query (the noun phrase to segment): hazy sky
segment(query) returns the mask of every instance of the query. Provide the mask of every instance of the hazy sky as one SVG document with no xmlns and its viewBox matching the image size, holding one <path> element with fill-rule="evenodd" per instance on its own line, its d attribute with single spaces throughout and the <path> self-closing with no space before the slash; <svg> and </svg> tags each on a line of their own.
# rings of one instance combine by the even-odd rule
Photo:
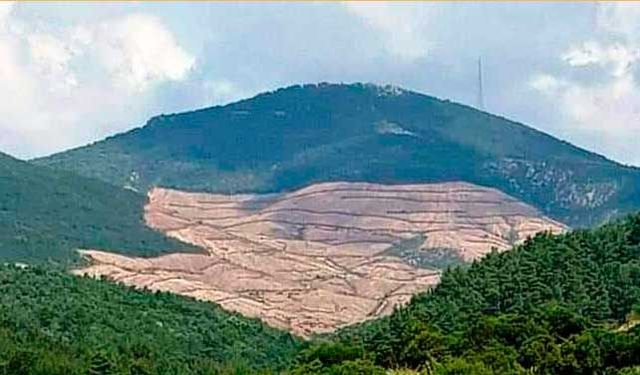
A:
<svg viewBox="0 0 640 375">
<path fill-rule="evenodd" d="M 363 81 L 400 86 L 475 106 L 476 97 L 476 60 L 481 55 L 484 67 L 486 110 L 514 119 L 619 161 L 640 166 L 640 76 L 640 4 L 618 3 L 427 3 L 211 3 L 73 3 L 0 3 L 0 150 L 21 157 L 40 156 L 96 140 L 141 125 L 152 115 L 182 111 L 228 102 L 294 83 Z"/>
</svg>

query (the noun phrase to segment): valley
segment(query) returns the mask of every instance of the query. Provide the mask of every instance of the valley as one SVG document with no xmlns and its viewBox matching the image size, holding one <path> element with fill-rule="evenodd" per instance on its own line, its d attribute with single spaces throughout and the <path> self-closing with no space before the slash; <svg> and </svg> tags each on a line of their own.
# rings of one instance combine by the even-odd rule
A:
<svg viewBox="0 0 640 375">
<path fill-rule="evenodd" d="M 151 189 L 144 214 L 147 225 L 183 242 L 205 248 L 208 254 L 175 253 L 151 258 L 142 258 L 94 250 L 81 251 L 91 264 L 75 273 L 103 276 L 129 285 L 176 293 L 218 303 L 226 309 L 261 319 L 270 325 L 304 336 L 332 331 L 339 327 L 391 313 L 395 305 L 407 302 L 415 294 L 428 289 L 438 282 L 442 268 L 478 259 L 494 248 L 503 251 L 540 231 L 560 233 L 567 229 L 564 225 L 541 215 L 536 209 L 494 189 L 458 182 L 433 184 L 391 185 L 345 182 L 316 184 L 290 193 L 230 195 L 186 192 L 160 188 Z"/>
</svg>

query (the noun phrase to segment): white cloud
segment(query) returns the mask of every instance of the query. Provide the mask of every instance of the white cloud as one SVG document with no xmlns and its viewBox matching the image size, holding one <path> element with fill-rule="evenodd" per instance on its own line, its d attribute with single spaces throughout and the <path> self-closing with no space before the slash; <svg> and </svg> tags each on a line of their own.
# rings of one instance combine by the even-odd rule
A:
<svg viewBox="0 0 640 375">
<path fill-rule="evenodd" d="M 637 150 L 637 138 L 640 131 L 640 92 L 637 81 L 630 73 L 598 83 L 589 83 L 577 81 L 563 80 L 559 78 L 539 76 L 530 82 L 531 86 L 547 97 L 549 101 L 548 105 L 560 111 L 561 121 L 565 134 L 570 134 L 572 139 L 587 148 L 607 155 L 615 159 L 632 163 L 636 165 L 640 164 L 640 155 Z"/>
<path fill-rule="evenodd" d="M 529 81 L 529 85 L 536 90 L 548 95 L 557 95 L 560 90 L 567 84 L 560 79 L 554 76 L 547 74 L 537 74 Z"/>
<path fill-rule="evenodd" d="M 0 24 L 9 16 L 11 12 L 14 5 L 14 2 L 0 2 Z"/>
<path fill-rule="evenodd" d="M 625 37 L 640 38 L 640 23 L 637 21 L 640 20 L 640 5 L 632 2 L 627 3 L 623 2 L 601 2 L 597 4 L 597 26 L 604 31 L 620 35 Z"/>
<path fill-rule="evenodd" d="M 143 14 L 134 14 L 115 20 L 104 22 L 95 30 L 91 44 L 95 48 L 101 62 L 116 82 L 131 90 L 138 91 L 143 91 L 158 82 L 183 80 L 194 66 L 195 59 L 180 47 L 171 32 L 156 17 Z M 90 35 L 84 35 L 85 40 L 90 40 Z"/>
<path fill-rule="evenodd" d="M 70 66 L 71 60 L 82 52 L 72 45 L 50 34 L 36 34 L 30 34 L 27 38 L 32 64 L 37 73 L 41 75 L 43 79 L 48 80 L 49 90 L 54 91 L 64 90 L 72 87 L 77 86 L 78 82 Z"/>
<path fill-rule="evenodd" d="M 378 33 L 387 51 L 405 61 L 410 61 L 427 57 L 431 44 L 428 38 L 428 23 L 433 15 L 435 9 L 427 7 L 423 4 L 371 2 L 345 2 L 346 9 L 359 17 Z"/>
<path fill-rule="evenodd" d="M 232 102 L 247 97 L 249 94 L 230 81 L 222 79 L 223 80 L 204 81 L 202 91 L 204 95 L 204 101 L 203 105 L 210 105 L 214 103 L 219 104 Z"/>
<path fill-rule="evenodd" d="M 565 53 L 561 58 L 569 65 L 575 67 L 583 67 L 592 65 L 596 65 L 604 68 L 615 77 L 620 77 L 626 74 L 634 63 L 640 59 L 640 49 L 636 46 L 626 45 L 618 42 L 607 45 L 601 45 L 599 42 L 589 41 L 577 47 L 572 48 Z"/>
<path fill-rule="evenodd" d="M 159 19 L 142 14 L 126 15 L 91 24 L 77 24 L 55 28 L 37 21 L 8 16 L 12 6 L 0 7 L 0 22 L 3 17 L 11 27 L 0 28 L 0 141 L 0 150 L 24 157 L 43 154 L 85 143 L 141 123 L 159 109 L 149 111 L 156 84 L 186 79 L 196 60 L 181 47 L 175 37 Z"/>
<path fill-rule="evenodd" d="M 634 73 L 634 69 L 640 60 L 640 40 L 635 34 L 635 23 L 629 21 L 636 16 L 640 16 L 640 6 L 623 4 L 606 4 L 598 8 L 599 40 L 589 40 L 571 47 L 560 57 L 569 71 L 563 76 L 544 74 L 534 76 L 530 81 L 530 86 L 554 101 L 564 119 L 565 127 L 569 128 L 578 139 L 582 138 L 586 146 L 607 154 L 619 160 L 629 161 L 636 164 L 640 163 L 640 154 L 636 151 L 637 135 L 640 131 L 640 83 Z M 580 76 L 578 71 L 588 67 L 594 69 L 587 80 Z"/>
</svg>

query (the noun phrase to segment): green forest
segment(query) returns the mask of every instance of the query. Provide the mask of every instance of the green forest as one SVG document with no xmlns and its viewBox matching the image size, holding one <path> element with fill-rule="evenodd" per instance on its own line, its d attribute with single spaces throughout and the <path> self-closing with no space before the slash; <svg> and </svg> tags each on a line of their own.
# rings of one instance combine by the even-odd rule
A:
<svg viewBox="0 0 640 375">
<path fill-rule="evenodd" d="M 637 375 L 640 371 L 640 214 L 592 230 L 579 230 L 563 235 L 540 234 L 508 252 L 491 254 L 469 266 L 449 268 L 443 275 L 441 283 L 431 291 L 417 296 L 408 304 L 387 317 L 348 327 L 334 334 L 303 341 L 253 320 L 223 311 L 215 305 L 169 294 L 135 290 L 100 280 L 78 277 L 40 267 L 0 267 L 0 373 L 8 374 L 279 374 L 482 374 L 602 374 Z"/>
<path fill-rule="evenodd" d="M 62 272 L 39 267 L 1 266 L 0 271 L 0 374 L 205 374 L 245 372 L 254 373 L 260 370 L 280 370 L 288 366 L 292 358 L 301 346 L 301 341 L 284 332 L 266 326 L 259 321 L 228 312 L 213 304 L 201 302 L 167 293 L 154 293 L 136 290 L 102 280 L 75 276 Z"/>
<path fill-rule="evenodd" d="M 143 209 L 146 199 L 144 195 L 97 180 L 33 165 L 0 153 L 0 262 L 54 263 L 60 265 L 66 265 L 79 261 L 75 251 L 79 248 L 100 249 L 135 255 L 154 255 L 174 251 L 200 251 L 192 246 L 167 237 L 147 227 L 143 220 Z"/>
</svg>

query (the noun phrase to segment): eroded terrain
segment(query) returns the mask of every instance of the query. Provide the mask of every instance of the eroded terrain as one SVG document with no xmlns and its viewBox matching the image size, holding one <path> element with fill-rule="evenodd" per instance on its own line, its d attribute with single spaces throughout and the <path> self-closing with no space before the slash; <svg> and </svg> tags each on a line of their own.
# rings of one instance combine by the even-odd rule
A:
<svg viewBox="0 0 640 375">
<path fill-rule="evenodd" d="M 228 195 L 192 193 L 157 188 L 150 192 L 145 214 L 147 224 L 172 236 L 205 248 L 208 254 L 172 254 L 154 258 L 133 258 L 100 251 L 82 251 L 93 265 L 75 272 L 98 276 L 103 275 L 126 284 L 173 292 L 216 302 L 228 309 L 261 319 L 274 326 L 288 329 L 300 335 L 330 331 L 338 327 L 390 312 L 396 304 L 406 302 L 414 293 L 425 290 L 438 281 L 440 267 L 453 262 L 476 259 L 494 248 L 504 250 L 539 231 L 563 232 L 565 226 L 539 214 L 535 209 L 496 190 L 463 183 L 404 185 L 381 185 L 362 183 L 323 183 L 285 194 L 255 195 Z"/>
</svg>

